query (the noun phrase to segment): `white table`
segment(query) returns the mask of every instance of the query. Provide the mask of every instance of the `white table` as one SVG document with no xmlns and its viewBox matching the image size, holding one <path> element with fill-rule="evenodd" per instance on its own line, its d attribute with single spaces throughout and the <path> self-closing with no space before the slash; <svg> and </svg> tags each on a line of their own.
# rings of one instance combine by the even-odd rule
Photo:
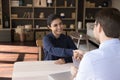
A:
<svg viewBox="0 0 120 80">
<path fill-rule="evenodd" d="M 60 64 L 54 64 L 54 61 L 31 61 L 27 62 L 17 62 L 14 64 L 14 68 L 12 78 L 12 80 L 48 80 L 48 75 L 51 74 L 62 72 L 70 71 L 71 64 L 72 65 L 74 64 L 70 63 L 64 64 L 58 65 Z"/>
</svg>

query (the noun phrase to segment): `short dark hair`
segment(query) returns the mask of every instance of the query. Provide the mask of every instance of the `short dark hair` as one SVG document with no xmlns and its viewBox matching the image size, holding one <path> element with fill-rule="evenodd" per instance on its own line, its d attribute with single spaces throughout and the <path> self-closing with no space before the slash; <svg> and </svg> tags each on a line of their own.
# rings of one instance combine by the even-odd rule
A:
<svg viewBox="0 0 120 80">
<path fill-rule="evenodd" d="M 107 8 L 100 10 L 96 15 L 95 20 L 97 25 L 98 23 L 102 26 L 104 33 L 105 31 L 105 35 L 108 37 L 114 38 L 118 38 L 120 35 L 120 11 L 118 9 L 112 8 Z"/>
<path fill-rule="evenodd" d="M 56 19 L 60 19 L 62 22 L 62 19 L 59 15 L 55 14 L 50 14 L 47 19 L 47 25 L 50 26 L 51 26 L 51 22 Z"/>
</svg>

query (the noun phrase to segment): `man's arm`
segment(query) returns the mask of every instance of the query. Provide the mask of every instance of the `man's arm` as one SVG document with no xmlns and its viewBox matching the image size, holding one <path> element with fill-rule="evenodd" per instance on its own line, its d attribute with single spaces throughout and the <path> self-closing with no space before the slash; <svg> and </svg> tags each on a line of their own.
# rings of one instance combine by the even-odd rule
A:
<svg viewBox="0 0 120 80">
<path fill-rule="evenodd" d="M 81 50 L 74 50 L 73 52 L 73 63 L 75 63 L 74 61 L 79 61 L 79 63 L 76 63 L 79 64 L 80 63 L 81 59 L 82 59 L 85 52 L 84 52 Z M 74 66 L 71 66 L 71 70 L 72 78 L 74 79 L 76 76 L 78 71 L 78 67 L 80 66 L 77 65 L 76 67 L 76 64 L 72 65 Z"/>
<path fill-rule="evenodd" d="M 80 63 L 79 67 L 75 76 L 74 75 L 74 80 L 91 80 L 95 79 L 95 77 L 93 67 L 94 66 L 91 62 L 90 55 L 87 55 L 90 53 L 86 53 L 83 57 Z"/>
<path fill-rule="evenodd" d="M 73 56 L 73 50 L 71 49 L 67 49 L 63 48 L 55 47 L 53 45 L 50 41 L 48 37 L 44 37 L 43 42 L 43 46 L 49 53 L 49 54 L 60 57 L 69 57 Z M 62 42 L 61 41 L 61 43 L 62 43 Z"/>
<path fill-rule="evenodd" d="M 78 71 L 78 68 L 73 65 L 72 67 L 71 65 L 71 70 L 72 78 L 73 80 L 76 76 Z"/>
</svg>

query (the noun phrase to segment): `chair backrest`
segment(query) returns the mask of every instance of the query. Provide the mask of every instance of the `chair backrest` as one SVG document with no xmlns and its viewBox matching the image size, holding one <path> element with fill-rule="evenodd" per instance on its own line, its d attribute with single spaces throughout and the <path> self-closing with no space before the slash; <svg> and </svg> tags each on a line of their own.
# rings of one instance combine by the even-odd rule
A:
<svg viewBox="0 0 120 80">
<path fill-rule="evenodd" d="M 36 40 L 36 44 L 38 48 L 38 53 L 39 53 L 38 57 L 39 61 L 43 60 L 44 58 L 44 54 L 43 47 L 42 40 Z"/>
</svg>

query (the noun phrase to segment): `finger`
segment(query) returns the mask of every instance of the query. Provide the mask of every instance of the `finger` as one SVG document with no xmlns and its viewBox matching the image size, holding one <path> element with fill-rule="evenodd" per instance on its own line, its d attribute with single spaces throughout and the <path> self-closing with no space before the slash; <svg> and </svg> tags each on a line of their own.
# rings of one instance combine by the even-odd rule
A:
<svg viewBox="0 0 120 80">
<path fill-rule="evenodd" d="M 58 64 L 58 60 L 54 60 L 56 61 L 53 63 Z"/>
<path fill-rule="evenodd" d="M 64 59 L 59 59 L 54 62 L 56 64 L 65 64 L 65 63 Z"/>
<path fill-rule="evenodd" d="M 75 54 L 74 59 L 77 59 L 78 55 L 76 55 Z"/>
<path fill-rule="evenodd" d="M 80 50 L 77 52 L 82 55 L 84 55 L 84 52 Z"/>
<path fill-rule="evenodd" d="M 80 60 L 79 56 L 78 58 L 77 56 L 76 60 Z"/>
</svg>

